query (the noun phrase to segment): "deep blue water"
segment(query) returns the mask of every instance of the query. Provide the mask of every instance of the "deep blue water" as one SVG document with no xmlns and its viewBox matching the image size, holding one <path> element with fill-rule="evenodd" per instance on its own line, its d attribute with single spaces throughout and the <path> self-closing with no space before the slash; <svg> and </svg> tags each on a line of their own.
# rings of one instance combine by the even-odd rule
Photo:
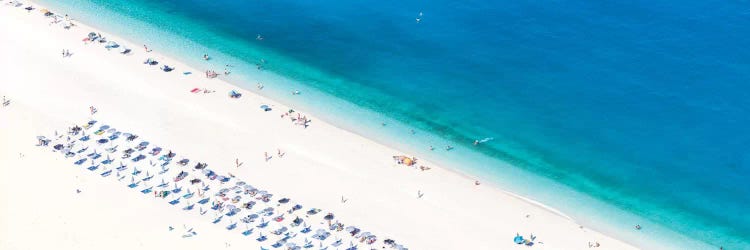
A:
<svg viewBox="0 0 750 250">
<path fill-rule="evenodd" d="M 741 249 L 750 249 L 750 218 L 744 214 L 750 209 L 750 128 L 750 86 L 750 6 L 747 1 L 692 1 L 684 2 L 624 1 L 620 2 L 534 1 L 292 1 L 169 0 L 153 1 L 71 0 L 47 4 L 90 12 L 80 18 L 92 24 L 102 20 L 90 10 L 109 11 L 123 16 L 117 21 L 136 20 L 186 40 L 166 52 L 182 53 L 179 48 L 207 48 L 234 60 L 239 69 L 252 71 L 261 58 L 266 60 L 265 70 L 289 78 L 289 84 L 346 101 L 434 136 L 434 141 L 393 142 L 422 147 L 441 140 L 511 164 L 527 173 L 546 178 L 639 218 L 638 224 L 652 223 L 709 245 Z M 503 175 L 503 166 L 481 164 L 468 173 Z M 157 36 L 136 37 L 139 30 L 121 24 L 118 34 L 132 34 L 138 39 L 159 45 Z M 642 244 L 666 240 L 661 231 L 635 240 Z M 323 100 L 302 100 L 314 110 L 324 110 Z M 494 140 L 474 148 L 471 141 L 492 136 Z M 577 215 L 573 203 L 566 201 L 569 214 Z M 544 203 L 561 203 L 545 196 Z M 534 188 L 525 187 L 523 193 L 534 192 Z M 264 41 L 254 39 L 261 33 Z M 345 110 L 339 115 L 353 115 Z M 415 20 L 422 11 L 421 22 Z"/>
</svg>

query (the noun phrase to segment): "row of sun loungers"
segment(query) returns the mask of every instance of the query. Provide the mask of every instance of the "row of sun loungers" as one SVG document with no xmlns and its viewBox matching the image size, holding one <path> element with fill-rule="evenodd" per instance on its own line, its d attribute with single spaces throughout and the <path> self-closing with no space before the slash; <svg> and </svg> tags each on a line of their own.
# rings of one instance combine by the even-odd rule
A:
<svg viewBox="0 0 750 250">
<path fill-rule="evenodd" d="M 355 226 L 346 225 L 335 218 L 334 214 L 292 202 L 289 198 L 274 199 L 274 194 L 255 187 L 234 177 L 221 174 L 209 168 L 206 162 L 195 162 L 174 152 L 153 145 L 147 141 L 138 140 L 140 136 L 130 133 L 123 133 L 106 125 L 96 128 L 97 121 L 90 121 L 80 127 L 69 128 L 67 137 L 58 135 L 50 139 L 40 135 L 38 146 L 52 146 L 52 151 L 63 154 L 66 158 L 72 158 L 72 163 L 102 177 L 125 183 L 124 186 L 137 191 L 150 198 L 163 199 L 169 206 L 173 206 L 193 216 L 204 216 L 209 218 L 213 224 L 220 225 L 228 231 L 235 231 L 262 245 L 262 249 L 341 249 L 354 250 L 360 247 L 372 248 L 408 249 L 391 239 L 382 239 Z M 182 235 L 188 237 L 198 234 L 191 230 L 191 234 Z"/>
</svg>

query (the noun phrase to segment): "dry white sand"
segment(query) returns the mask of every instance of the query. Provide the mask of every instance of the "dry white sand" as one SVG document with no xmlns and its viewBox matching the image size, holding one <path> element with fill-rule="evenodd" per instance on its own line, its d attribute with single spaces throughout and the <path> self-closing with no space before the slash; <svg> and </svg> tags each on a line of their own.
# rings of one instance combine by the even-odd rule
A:
<svg viewBox="0 0 750 250">
<path fill-rule="evenodd" d="M 194 69 L 154 52 L 146 53 L 142 47 L 103 31 L 98 32 L 133 49 L 133 55 L 124 56 L 99 44 L 84 44 L 81 40 L 93 29 L 79 23 L 69 31 L 53 24 L 37 10 L 30 12 L 4 4 L 0 8 L 0 94 L 12 101 L 0 111 L 0 249 L 206 249 L 210 248 L 257 249 L 257 242 L 234 231 L 228 232 L 221 226 L 211 224 L 209 218 L 188 214 L 176 207 L 127 188 L 121 183 L 89 173 L 57 153 L 35 146 L 37 135 L 51 135 L 56 129 L 63 134 L 67 127 L 85 122 L 90 118 L 89 105 L 100 110 L 93 118 L 120 129 L 136 133 L 153 143 L 196 161 L 208 162 L 210 168 L 223 173 L 229 172 L 257 187 L 272 191 L 274 198 L 286 196 L 304 205 L 334 212 L 345 224 L 358 226 L 377 235 L 379 239 L 392 238 L 412 249 L 527 249 L 511 241 L 516 234 L 537 236 L 535 249 L 586 249 L 588 242 L 599 242 L 602 249 L 633 249 L 631 245 L 585 228 L 563 216 L 487 185 L 474 186 L 473 180 L 427 162 L 419 163 L 433 167 L 427 172 L 394 164 L 390 156 L 403 154 L 315 118 L 308 129 L 304 129 L 279 116 L 283 105 L 215 79 L 205 79 L 202 69 Z M 178 69 L 168 73 L 142 63 L 149 56 Z M 180 237 L 183 224 L 200 232 L 196 237 L 185 239 Z M 226 92 L 236 88 L 244 94 L 241 99 L 229 99 Z M 188 92 L 195 87 L 216 90 L 211 94 L 195 94 Z M 272 104 L 274 112 L 261 112 L 259 104 Z M 62 49 L 68 49 L 74 54 L 67 59 L 61 56 Z M 275 157 L 277 148 L 286 151 L 284 158 Z M 274 156 L 268 163 L 263 160 L 264 151 Z M 245 164 L 236 169 L 234 159 L 238 158 Z M 426 195 L 417 199 L 418 190 Z M 341 195 L 349 200 L 341 204 Z M 182 71 L 193 71 L 186 77 Z M 170 232 L 168 226 L 178 228 Z"/>
</svg>

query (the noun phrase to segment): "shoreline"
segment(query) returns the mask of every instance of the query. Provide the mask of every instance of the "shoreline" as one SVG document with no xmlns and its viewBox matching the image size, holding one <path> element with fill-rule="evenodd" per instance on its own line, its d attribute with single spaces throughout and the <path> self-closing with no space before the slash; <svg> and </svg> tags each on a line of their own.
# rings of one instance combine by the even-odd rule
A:
<svg viewBox="0 0 750 250">
<path fill-rule="evenodd" d="M 228 88 L 242 89 L 243 97 L 237 101 L 244 102 L 248 99 L 258 99 L 262 102 L 272 103 L 271 106 L 281 107 L 281 110 L 285 110 L 289 107 L 257 94 L 253 91 L 250 91 L 228 83 L 221 79 L 213 79 L 209 86 L 214 86 L 221 85 L 216 88 L 218 89 L 222 89 L 222 91 Z M 331 131 L 335 131 L 340 134 L 343 131 L 348 134 L 347 137 L 361 137 L 357 140 L 366 141 L 370 144 L 377 144 L 379 148 L 386 148 L 395 153 L 402 153 L 392 149 L 390 146 L 372 141 L 356 133 L 334 126 L 334 125 L 319 121 L 315 116 L 311 116 L 314 121 L 311 126 L 314 128 L 318 126 L 330 126 L 326 130 Z M 490 187 L 493 189 L 499 189 L 497 191 L 506 193 L 506 195 L 512 196 L 529 204 L 545 210 L 549 213 L 567 220 L 573 224 L 577 224 L 572 218 L 558 211 L 548 207 L 543 204 L 522 196 L 519 196 L 507 191 L 494 187 Z M 428 162 L 428 165 L 433 168 L 432 172 L 445 172 L 463 179 L 466 183 L 467 186 L 470 186 L 474 180 L 471 176 L 452 169 L 442 168 L 437 165 L 432 164 Z M 172 60 L 168 57 L 155 52 L 150 52 L 153 57 L 159 58 L 159 60 L 167 63 L 174 67 L 172 64 L 177 64 L 177 71 L 182 71 L 183 66 L 187 69 L 195 70 L 191 67 L 180 62 Z M 73 28 L 83 31 L 83 29 L 94 29 L 84 24 L 77 23 L 78 26 Z M 112 37 L 122 44 L 126 44 L 131 43 L 127 40 L 123 40 L 113 34 Z M 175 76 L 178 72 L 170 74 L 173 78 L 182 77 L 187 77 L 200 78 L 201 76 L 190 75 L 188 76 Z M 193 86 L 180 86 L 185 92 Z M 409 240 L 405 238 L 400 241 L 410 245 Z M 136 50 L 140 46 L 132 46 L 129 48 Z M 102 48 L 94 48 L 95 50 L 99 50 L 101 55 Z M 141 56 L 143 52 L 137 52 L 136 55 Z M 490 183 L 483 183 L 482 187 L 486 186 Z M 221 91 L 217 91 L 218 95 L 222 95 Z M 34 18 L 40 18 L 42 17 L 35 16 Z M 62 31 L 66 33 L 71 31 Z M 205 79 L 201 79 L 202 81 L 206 81 Z M 215 84 L 218 80 L 219 84 Z M 6 94 L 4 90 L 3 94 Z M 13 98 L 15 97 L 11 96 L 9 97 Z M 223 105 L 227 105 L 225 102 Z M 386 161 L 391 159 L 385 159 Z M 422 174 L 420 171 L 418 174 Z M 38 4 L 36 7 L 39 8 Z M 175 88 L 170 88 L 174 90 Z"/>
</svg>

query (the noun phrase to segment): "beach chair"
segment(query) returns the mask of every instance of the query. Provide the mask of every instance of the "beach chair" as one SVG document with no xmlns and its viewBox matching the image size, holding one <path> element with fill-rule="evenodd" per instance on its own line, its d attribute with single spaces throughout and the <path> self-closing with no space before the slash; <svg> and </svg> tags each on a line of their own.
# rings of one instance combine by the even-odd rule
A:
<svg viewBox="0 0 750 250">
<path fill-rule="evenodd" d="M 87 161 L 89 159 L 87 158 L 82 158 L 78 160 L 75 163 L 75 165 L 81 165 Z"/>
<path fill-rule="evenodd" d="M 84 147 L 86 148 L 83 148 L 77 151 L 76 153 L 80 154 L 86 151 L 89 147 Z"/>
<path fill-rule="evenodd" d="M 134 177 L 135 176 L 141 173 L 141 171 L 136 168 L 138 167 L 134 167 L 133 172 L 131 173 Z"/>
<path fill-rule="evenodd" d="M 194 193 L 189 191 L 188 189 L 188 193 L 184 195 L 183 196 L 184 199 L 189 199 L 193 197 Z"/>
<path fill-rule="evenodd" d="M 219 223 L 221 221 L 223 217 L 223 216 L 224 215 L 220 216 L 214 219 L 215 220 L 211 223 L 215 224 Z"/>
<path fill-rule="evenodd" d="M 139 162 L 139 161 L 144 159 L 146 158 L 145 156 L 141 154 L 142 155 L 139 155 L 131 160 L 134 162 Z"/>
<path fill-rule="evenodd" d="M 249 236 L 251 233 L 252 235 L 253 229 L 248 229 L 244 231 L 243 230 L 242 235 L 247 236 Z"/>
<path fill-rule="evenodd" d="M 127 166 L 125 165 L 121 165 L 115 169 L 119 172 L 120 171 L 122 171 L 127 170 Z"/>
<path fill-rule="evenodd" d="M 205 204 L 211 199 L 209 198 L 205 198 L 199 201 L 197 202 L 200 204 Z"/>
<path fill-rule="evenodd" d="M 280 241 L 275 243 L 271 246 L 274 248 L 278 248 L 282 246 L 284 244 Z"/>
<path fill-rule="evenodd" d="M 140 191 L 140 192 L 144 194 L 148 194 L 152 192 L 153 186 L 151 187 L 149 187 Z"/>
<path fill-rule="evenodd" d="M 304 234 L 306 234 L 310 232 L 311 232 L 311 226 L 307 226 L 306 223 L 303 227 L 303 228 L 300 232 Z"/>
<path fill-rule="evenodd" d="M 336 247 L 337 247 L 342 244 L 342 239 L 338 239 L 333 243 L 332 242 L 331 246 Z"/>
<path fill-rule="evenodd" d="M 180 204 L 180 199 L 178 196 L 178 198 L 173 200 L 169 202 L 169 204 L 174 205 L 178 204 L 179 202 Z"/>
<path fill-rule="evenodd" d="M 150 175 L 147 171 L 146 176 L 146 177 L 142 179 L 141 180 L 145 182 L 148 181 L 150 181 L 154 176 L 155 175 Z"/>
<path fill-rule="evenodd" d="M 168 184 L 168 182 L 165 182 L 163 178 L 162 181 L 160 185 L 158 185 L 158 187 L 165 188 Z"/>
<path fill-rule="evenodd" d="M 263 233 L 258 234 L 261 235 L 256 239 L 258 242 L 262 242 L 268 239 L 267 238 L 267 237 L 263 235 L 261 234 Z"/>
<path fill-rule="evenodd" d="M 176 194 L 177 193 L 181 192 L 182 188 L 177 186 L 176 182 L 175 184 L 175 188 L 171 191 Z"/>
<path fill-rule="evenodd" d="M 102 177 L 106 177 L 110 175 L 112 172 L 112 170 L 108 170 L 102 173 L 101 174 Z"/>
<path fill-rule="evenodd" d="M 262 219 L 261 218 L 261 223 L 257 226 L 255 227 L 259 228 L 263 228 L 267 227 L 269 222 L 267 222 Z"/>
<path fill-rule="evenodd" d="M 87 168 L 87 169 L 91 171 L 94 171 L 98 169 L 100 165 L 93 165 Z"/>
<path fill-rule="evenodd" d="M 237 223 L 233 223 L 229 225 L 225 228 L 228 230 L 232 230 L 236 228 Z"/>
<path fill-rule="evenodd" d="M 304 243 L 303 248 L 312 248 L 313 246 L 312 241 L 309 241 L 306 237 Z"/>
<path fill-rule="evenodd" d="M 132 183 L 127 186 L 130 188 L 134 188 L 139 186 L 140 182 L 139 180 L 138 182 Z"/>
<path fill-rule="evenodd" d="M 182 209 L 188 211 L 193 209 L 194 208 L 194 204 L 191 204 L 187 206 Z"/>
</svg>

